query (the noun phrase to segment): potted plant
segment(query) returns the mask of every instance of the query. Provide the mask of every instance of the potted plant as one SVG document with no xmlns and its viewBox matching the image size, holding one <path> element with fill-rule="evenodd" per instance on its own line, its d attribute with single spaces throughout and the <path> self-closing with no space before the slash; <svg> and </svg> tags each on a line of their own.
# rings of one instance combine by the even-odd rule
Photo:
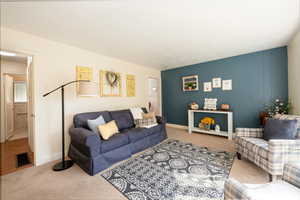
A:
<svg viewBox="0 0 300 200">
<path fill-rule="evenodd" d="M 265 111 L 261 112 L 260 115 L 260 120 L 262 125 L 265 125 L 266 119 L 269 118 L 273 118 L 275 115 L 280 114 L 288 114 L 291 109 L 291 104 L 290 102 L 286 102 L 279 99 L 274 100 L 276 101 L 271 102 L 271 104 L 265 106 Z"/>
</svg>

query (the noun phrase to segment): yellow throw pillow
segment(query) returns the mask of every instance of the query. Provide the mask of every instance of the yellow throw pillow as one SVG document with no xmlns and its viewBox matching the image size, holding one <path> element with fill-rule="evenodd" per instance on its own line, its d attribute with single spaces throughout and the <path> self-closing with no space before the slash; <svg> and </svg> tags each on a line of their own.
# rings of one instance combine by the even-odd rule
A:
<svg viewBox="0 0 300 200">
<path fill-rule="evenodd" d="M 147 113 L 142 113 L 143 119 L 150 119 L 154 118 L 155 120 L 155 113 L 154 112 L 151 112 Z"/>
<path fill-rule="evenodd" d="M 112 136 L 117 133 L 119 133 L 118 128 L 116 124 L 115 120 L 113 120 L 105 124 L 101 125 L 98 126 L 98 131 L 99 129 L 100 134 L 104 140 L 107 140 Z"/>
</svg>

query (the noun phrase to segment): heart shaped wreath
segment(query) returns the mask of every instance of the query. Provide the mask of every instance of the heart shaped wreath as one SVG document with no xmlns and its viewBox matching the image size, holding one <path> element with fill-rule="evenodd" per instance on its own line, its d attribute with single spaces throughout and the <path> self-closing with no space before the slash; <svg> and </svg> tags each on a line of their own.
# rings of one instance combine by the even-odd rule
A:
<svg viewBox="0 0 300 200">
<path fill-rule="evenodd" d="M 117 86 L 120 79 L 119 75 L 117 74 L 119 73 L 113 72 L 106 72 L 106 79 L 109 84 L 111 87 L 115 87 Z"/>
</svg>

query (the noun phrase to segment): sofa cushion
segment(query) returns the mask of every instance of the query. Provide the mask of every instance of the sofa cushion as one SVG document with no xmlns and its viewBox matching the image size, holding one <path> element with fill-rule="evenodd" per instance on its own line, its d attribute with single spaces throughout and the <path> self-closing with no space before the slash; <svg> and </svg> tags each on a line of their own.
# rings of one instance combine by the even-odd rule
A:
<svg viewBox="0 0 300 200">
<path fill-rule="evenodd" d="M 134 127 L 134 122 L 133 117 L 130 111 L 131 110 L 120 110 L 118 111 L 112 111 L 110 112 L 111 116 L 112 119 L 115 120 L 120 131 L 126 129 Z"/>
<path fill-rule="evenodd" d="M 128 135 L 124 134 L 115 134 L 108 140 L 102 141 L 101 146 L 101 152 L 104 153 L 115 149 L 125 145 L 128 144 L 129 144 L 129 140 Z"/>
<path fill-rule="evenodd" d="M 157 124 L 157 125 L 150 128 L 148 128 L 148 130 L 151 134 L 155 134 L 162 131 L 162 129 L 163 125 L 159 124 Z"/>
<path fill-rule="evenodd" d="M 297 120 L 286 120 L 272 119 L 268 119 L 265 126 L 263 135 L 263 139 L 267 140 L 276 139 L 294 139 L 296 138 L 297 128 L 298 123 Z"/>
<path fill-rule="evenodd" d="M 150 135 L 152 133 L 148 130 L 150 129 L 144 128 L 133 128 L 131 129 L 127 129 L 122 131 L 121 134 L 123 134 L 128 135 L 130 142 L 135 142 L 144 138 Z"/>
<path fill-rule="evenodd" d="M 237 144 L 241 145 L 243 149 L 247 150 L 244 152 L 248 152 L 250 153 L 254 156 L 258 155 L 258 156 L 262 157 L 266 160 L 268 160 L 268 143 L 266 140 L 259 138 L 241 137 L 237 137 L 236 139 Z"/>
<path fill-rule="evenodd" d="M 101 112 L 94 112 L 80 113 L 75 115 L 73 119 L 75 129 L 76 128 L 81 128 L 79 127 L 85 128 L 90 130 L 88 126 L 87 121 L 89 119 L 95 119 L 102 115 L 106 123 L 112 120 L 109 112 L 107 111 L 103 111 Z"/>
</svg>

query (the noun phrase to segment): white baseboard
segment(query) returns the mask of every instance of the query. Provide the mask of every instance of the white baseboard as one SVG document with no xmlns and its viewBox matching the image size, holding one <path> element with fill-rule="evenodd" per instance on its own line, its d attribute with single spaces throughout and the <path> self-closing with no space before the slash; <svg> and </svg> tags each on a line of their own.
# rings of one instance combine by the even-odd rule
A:
<svg viewBox="0 0 300 200">
<path fill-rule="evenodd" d="M 182 129 L 187 130 L 188 128 L 188 126 L 180 125 L 176 124 L 166 123 L 167 128 L 168 127 Z"/>
<path fill-rule="evenodd" d="M 35 165 L 38 166 L 51 162 L 57 160 L 61 160 L 62 156 L 62 153 L 60 152 L 56 152 L 58 153 L 52 153 L 52 155 L 42 156 L 42 158 L 37 161 L 36 161 Z M 68 153 L 67 155 L 68 152 L 66 150 L 65 154 L 67 157 Z"/>
</svg>

